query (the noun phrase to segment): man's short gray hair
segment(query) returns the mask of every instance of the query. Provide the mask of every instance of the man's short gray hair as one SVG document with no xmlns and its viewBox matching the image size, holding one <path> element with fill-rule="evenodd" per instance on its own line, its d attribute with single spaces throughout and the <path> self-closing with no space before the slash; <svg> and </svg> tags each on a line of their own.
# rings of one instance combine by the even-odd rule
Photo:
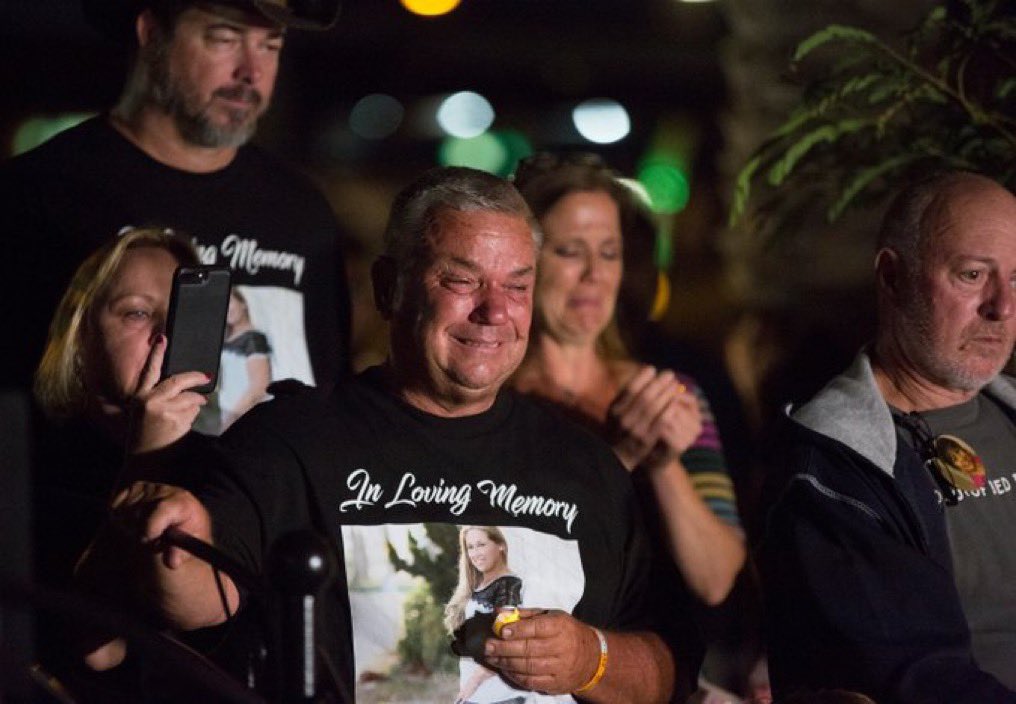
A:
<svg viewBox="0 0 1016 704">
<path fill-rule="evenodd" d="M 400 277 L 417 263 L 424 250 L 422 245 L 439 212 L 446 209 L 463 212 L 488 211 L 518 216 L 527 220 L 531 231 L 534 247 L 539 248 L 542 243 L 542 233 L 526 202 L 510 182 L 489 173 L 465 167 L 439 167 L 430 170 L 401 191 L 394 200 L 384 238 L 384 255 L 394 260 Z"/>
</svg>

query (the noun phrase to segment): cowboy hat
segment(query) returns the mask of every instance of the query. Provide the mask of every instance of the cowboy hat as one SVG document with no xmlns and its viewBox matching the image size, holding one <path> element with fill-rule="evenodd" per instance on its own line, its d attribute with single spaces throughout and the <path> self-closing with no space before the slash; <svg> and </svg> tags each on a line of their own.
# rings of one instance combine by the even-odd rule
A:
<svg viewBox="0 0 1016 704">
<path fill-rule="evenodd" d="M 203 2 L 199 0 L 82 0 L 84 15 L 88 23 L 108 37 L 121 38 L 129 33 L 134 20 L 144 9 L 157 5 L 175 2 L 182 5 L 197 4 L 223 5 L 256 12 L 274 22 L 298 29 L 324 30 L 329 28 L 336 22 L 341 0 L 207 0 Z"/>
</svg>

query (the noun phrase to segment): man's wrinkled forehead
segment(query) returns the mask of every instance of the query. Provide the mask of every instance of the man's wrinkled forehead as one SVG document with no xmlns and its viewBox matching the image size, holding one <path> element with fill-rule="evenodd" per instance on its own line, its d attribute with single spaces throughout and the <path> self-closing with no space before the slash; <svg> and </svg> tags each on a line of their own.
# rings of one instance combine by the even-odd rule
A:
<svg viewBox="0 0 1016 704">
<path fill-rule="evenodd" d="M 440 253 L 446 254 L 455 252 L 466 246 L 477 235 L 484 236 L 491 246 L 506 253 L 514 253 L 515 249 L 513 240 L 524 232 L 528 240 L 532 242 L 532 231 L 522 216 L 498 210 L 476 209 L 460 209 L 443 206 L 434 211 L 429 219 L 420 243 L 432 257 Z M 533 243 L 532 262 L 538 251 L 537 244 Z M 526 223 L 524 230 L 513 225 Z M 492 221 L 484 216 L 492 216 L 497 219 Z M 530 261 L 530 256 L 518 257 Z"/>
</svg>

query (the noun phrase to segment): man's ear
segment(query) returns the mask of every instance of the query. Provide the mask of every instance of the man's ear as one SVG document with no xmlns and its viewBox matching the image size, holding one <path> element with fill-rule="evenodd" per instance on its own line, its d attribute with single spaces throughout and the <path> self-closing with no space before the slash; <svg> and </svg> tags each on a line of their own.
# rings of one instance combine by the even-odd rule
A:
<svg viewBox="0 0 1016 704">
<path fill-rule="evenodd" d="M 135 21 L 135 32 L 138 45 L 142 49 L 150 44 L 153 40 L 156 34 L 161 31 L 157 20 L 153 12 L 149 9 L 144 9 L 137 17 Z"/>
<path fill-rule="evenodd" d="M 902 269 L 903 264 L 899 255 L 893 248 L 884 247 L 876 253 L 875 264 L 876 283 L 879 291 L 893 299 L 899 299 L 904 273 Z"/>
<path fill-rule="evenodd" d="M 384 320 L 391 320 L 394 313 L 394 301 L 398 274 L 395 260 L 388 256 L 380 256 L 373 263 L 371 269 L 371 278 L 376 308 Z"/>
</svg>

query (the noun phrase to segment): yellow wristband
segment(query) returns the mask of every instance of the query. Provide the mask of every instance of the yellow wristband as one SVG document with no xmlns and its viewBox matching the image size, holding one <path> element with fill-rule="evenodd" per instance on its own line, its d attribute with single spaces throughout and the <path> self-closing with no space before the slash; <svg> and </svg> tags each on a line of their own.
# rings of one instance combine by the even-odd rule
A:
<svg viewBox="0 0 1016 704">
<path fill-rule="evenodd" d="M 589 691 L 599 683 L 605 674 L 608 661 L 608 648 L 606 638 L 598 628 L 591 627 L 599 641 L 600 649 L 598 664 L 595 672 L 589 681 L 581 687 L 573 691 L 576 695 Z"/>
</svg>

